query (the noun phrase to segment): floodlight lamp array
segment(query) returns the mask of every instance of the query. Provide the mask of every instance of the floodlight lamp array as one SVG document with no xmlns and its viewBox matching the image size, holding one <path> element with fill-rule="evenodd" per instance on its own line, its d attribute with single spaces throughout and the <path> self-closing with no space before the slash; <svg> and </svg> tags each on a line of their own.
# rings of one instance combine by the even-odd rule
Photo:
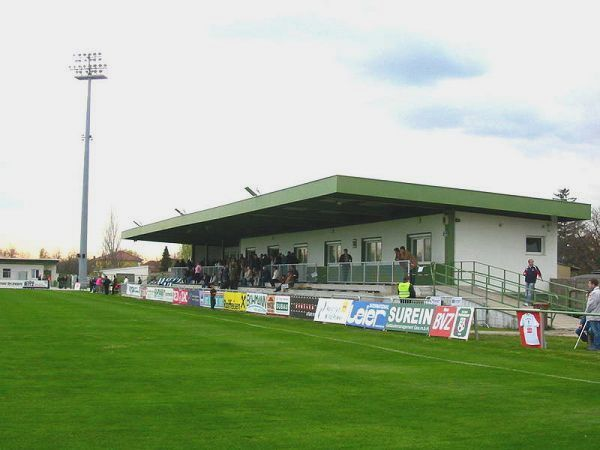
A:
<svg viewBox="0 0 600 450">
<path fill-rule="evenodd" d="M 74 73 L 75 77 L 95 77 L 102 76 L 107 69 L 107 65 L 102 62 L 102 53 L 98 52 L 90 52 L 86 53 L 81 53 L 73 54 L 74 65 L 68 67 Z"/>
</svg>

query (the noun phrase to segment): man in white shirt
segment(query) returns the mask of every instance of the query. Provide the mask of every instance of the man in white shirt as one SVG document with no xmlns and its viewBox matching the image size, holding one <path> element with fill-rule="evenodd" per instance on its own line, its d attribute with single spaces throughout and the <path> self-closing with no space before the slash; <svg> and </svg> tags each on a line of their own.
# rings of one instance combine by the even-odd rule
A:
<svg viewBox="0 0 600 450">
<path fill-rule="evenodd" d="M 588 286 L 591 291 L 588 296 L 586 308 L 586 313 L 600 313 L 600 291 L 598 278 L 593 278 L 588 281 Z M 588 342 L 588 350 L 600 350 L 600 316 L 586 316 L 589 324 L 589 330 L 592 337 Z"/>
</svg>

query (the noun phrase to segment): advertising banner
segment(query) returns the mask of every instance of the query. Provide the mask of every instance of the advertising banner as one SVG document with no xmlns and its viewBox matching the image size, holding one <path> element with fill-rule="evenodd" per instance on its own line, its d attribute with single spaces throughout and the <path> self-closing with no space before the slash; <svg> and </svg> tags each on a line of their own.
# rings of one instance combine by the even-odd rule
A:
<svg viewBox="0 0 600 450">
<path fill-rule="evenodd" d="M 428 334 L 430 327 L 434 311 L 436 306 L 427 304 L 418 304 L 391 302 L 386 326 L 386 330 L 402 331 L 415 333 Z"/>
<path fill-rule="evenodd" d="M 457 306 L 456 316 L 455 323 L 453 330 L 451 334 L 451 338 L 459 339 L 468 340 L 469 336 L 470 329 L 473 319 L 474 309 L 470 307 Z"/>
<path fill-rule="evenodd" d="M 276 296 L 267 296 L 269 297 L 273 297 L 271 300 L 267 299 L 267 314 L 290 316 L 290 296 L 274 295 Z"/>
<path fill-rule="evenodd" d="M 173 288 L 165 288 L 157 286 L 148 286 L 146 289 L 146 298 L 150 300 L 164 301 L 167 302 L 172 303 L 173 297 Z"/>
<path fill-rule="evenodd" d="M 24 281 L 22 280 L 0 280 L 0 288 L 5 288 L 22 289 L 24 285 Z"/>
<path fill-rule="evenodd" d="M 291 296 L 290 301 L 290 314 L 292 317 L 304 319 L 314 320 L 315 313 L 317 308 L 318 298 L 314 297 L 307 297 Z"/>
<path fill-rule="evenodd" d="M 223 298 L 224 296 L 224 309 L 234 311 L 242 311 L 242 312 L 246 310 L 246 294 L 238 292 L 225 292 Z"/>
<path fill-rule="evenodd" d="M 347 318 L 346 325 L 371 329 L 384 330 L 386 324 L 390 306 L 389 304 L 374 302 L 354 301 L 350 313 Z"/>
<path fill-rule="evenodd" d="M 346 324 L 347 318 L 351 311 L 353 301 L 344 299 L 319 298 L 314 318 L 314 321 L 329 323 Z"/>
<path fill-rule="evenodd" d="M 521 345 L 527 347 L 540 348 L 544 348 L 544 337 L 541 314 L 538 312 L 527 312 L 517 311 L 517 318 L 519 326 Z"/>
<path fill-rule="evenodd" d="M 202 295 L 202 291 L 198 289 L 189 289 L 188 305 L 199 307 L 202 306 L 201 303 Z"/>
<path fill-rule="evenodd" d="M 49 280 L 0 280 L 0 288 L 26 289 L 49 289 Z"/>
<path fill-rule="evenodd" d="M 442 297 L 440 296 L 430 296 L 432 297 L 428 297 L 424 302 L 424 303 L 433 305 L 440 306 L 442 305 Z"/>
<path fill-rule="evenodd" d="M 138 284 L 129 284 L 129 282 L 126 286 L 125 295 L 127 296 L 139 298 L 141 297 L 141 286 Z"/>
<path fill-rule="evenodd" d="M 259 293 L 247 293 L 246 298 L 246 311 L 250 313 L 261 314 L 267 314 L 267 294 Z"/>
<path fill-rule="evenodd" d="M 453 306 L 437 306 L 435 309 L 431 324 L 429 335 L 432 336 L 450 338 L 455 324 L 456 319 L 457 307 Z"/>
<path fill-rule="evenodd" d="M 174 288 L 173 291 L 173 298 L 172 303 L 174 304 L 183 305 L 187 305 L 189 300 L 189 291 L 186 289 Z"/>
</svg>

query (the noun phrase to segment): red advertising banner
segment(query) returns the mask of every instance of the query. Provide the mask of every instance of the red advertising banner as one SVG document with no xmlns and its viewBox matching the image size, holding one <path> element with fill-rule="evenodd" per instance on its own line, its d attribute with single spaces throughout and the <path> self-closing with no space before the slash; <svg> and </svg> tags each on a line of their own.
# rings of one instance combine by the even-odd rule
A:
<svg viewBox="0 0 600 450">
<path fill-rule="evenodd" d="M 457 313 L 457 306 L 436 306 L 431 322 L 429 333 L 430 336 L 450 338 L 455 324 Z"/>
<path fill-rule="evenodd" d="M 186 305 L 188 304 L 189 296 L 189 291 L 186 289 L 182 289 L 177 288 L 173 289 L 173 299 L 172 304 Z"/>
<path fill-rule="evenodd" d="M 539 312 L 529 312 L 517 311 L 517 317 L 520 334 L 521 344 L 526 347 L 543 348 L 544 344 L 543 325 L 541 315 Z"/>
</svg>

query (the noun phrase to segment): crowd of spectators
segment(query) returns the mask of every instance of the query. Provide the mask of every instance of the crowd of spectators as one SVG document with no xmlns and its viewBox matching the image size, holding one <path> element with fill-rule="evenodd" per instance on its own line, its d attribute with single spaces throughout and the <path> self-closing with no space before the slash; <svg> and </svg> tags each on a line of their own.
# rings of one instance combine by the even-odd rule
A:
<svg viewBox="0 0 600 450">
<path fill-rule="evenodd" d="M 288 251 L 286 255 L 280 253 L 274 257 L 266 254 L 257 255 L 253 253 L 246 257 L 242 255 L 236 258 L 232 257 L 227 260 L 211 261 L 211 271 L 206 269 L 205 261 L 194 263 L 191 259 L 187 261 L 179 260 L 175 262 L 175 267 L 184 268 L 184 279 L 187 284 L 198 284 L 204 287 L 218 286 L 222 289 L 236 289 L 240 287 L 264 287 L 269 285 L 280 291 L 282 283 L 292 287 L 298 278 L 298 272 L 295 266 L 299 262 L 294 252 Z M 284 273 L 280 270 L 281 266 L 286 266 L 287 271 Z"/>
</svg>

